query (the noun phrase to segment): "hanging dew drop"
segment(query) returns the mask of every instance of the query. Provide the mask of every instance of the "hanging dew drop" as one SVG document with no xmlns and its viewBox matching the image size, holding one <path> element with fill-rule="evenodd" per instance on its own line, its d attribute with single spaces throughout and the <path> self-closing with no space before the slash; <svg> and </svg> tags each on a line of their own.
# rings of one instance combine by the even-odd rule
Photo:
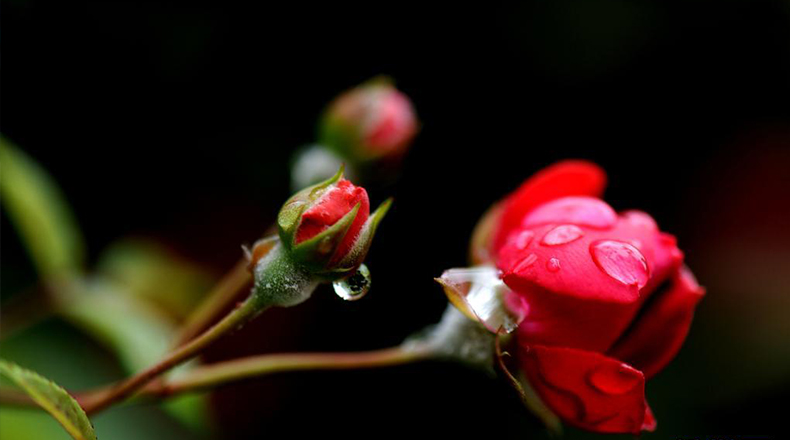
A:
<svg viewBox="0 0 790 440">
<path fill-rule="evenodd" d="M 355 274 L 345 279 L 333 282 L 333 287 L 336 294 L 341 298 L 348 301 L 352 301 L 360 299 L 366 295 L 370 288 L 371 282 L 370 270 L 362 263 Z"/>
</svg>

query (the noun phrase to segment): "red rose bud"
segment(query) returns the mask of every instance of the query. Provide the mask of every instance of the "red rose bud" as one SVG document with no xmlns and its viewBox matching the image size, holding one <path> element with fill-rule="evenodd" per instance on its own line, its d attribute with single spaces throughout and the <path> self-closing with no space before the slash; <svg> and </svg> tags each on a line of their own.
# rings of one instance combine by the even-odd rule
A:
<svg viewBox="0 0 790 440">
<path fill-rule="evenodd" d="M 388 158 L 396 158 L 402 155 L 409 146 L 418 130 L 418 123 L 414 109 L 409 99 L 395 88 L 388 79 L 377 78 L 342 94 L 331 103 L 325 111 L 319 125 L 319 143 L 328 146 L 347 159 L 356 162 Z"/>
<path fill-rule="evenodd" d="M 580 161 L 569 161 L 556 164 L 536 174 L 487 214 L 475 233 L 472 252 L 474 261 L 496 265 L 512 299 L 505 303 L 524 317 L 515 332 L 520 365 L 531 386 L 551 410 L 568 424 L 595 432 L 632 433 L 655 429 L 656 422 L 645 400 L 645 381 L 661 370 L 678 352 L 689 329 L 695 306 L 704 293 L 689 270 L 683 266 L 683 254 L 677 247 L 675 237 L 661 231 L 649 215 L 639 211 L 617 213 L 600 198 L 606 179 L 604 172 L 593 164 Z"/>
<path fill-rule="evenodd" d="M 292 196 L 284 205 L 278 216 L 279 235 L 283 244 L 296 263 L 307 267 L 310 272 L 329 279 L 341 278 L 354 272 L 365 258 L 377 226 L 385 214 L 390 204 L 390 200 L 386 201 L 371 215 L 369 211 L 369 201 L 367 193 L 364 188 L 356 186 L 342 177 L 343 168 L 335 176 L 323 182 L 305 189 Z"/>
</svg>

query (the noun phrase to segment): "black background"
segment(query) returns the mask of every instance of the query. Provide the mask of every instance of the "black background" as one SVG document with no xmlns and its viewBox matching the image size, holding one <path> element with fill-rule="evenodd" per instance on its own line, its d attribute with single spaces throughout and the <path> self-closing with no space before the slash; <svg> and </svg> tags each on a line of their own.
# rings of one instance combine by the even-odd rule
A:
<svg viewBox="0 0 790 440">
<path fill-rule="evenodd" d="M 254 241 L 270 223 L 288 194 L 289 161 L 295 149 L 314 140 L 314 124 L 323 106 L 337 93 L 379 74 L 389 74 L 414 102 L 423 126 L 396 185 L 369 188 L 373 205 L 393 195 L 395 206 L 383 223 L 369 259 L 375 287 L 361 302 L 344 303 L 323 287 L 307 305 L 273 312 L 208 355 L 211 360 L 261 351 L 358 350 L 389 346 L 438 319 L 447 301 L 432 279 L 445 269 L 465 265 L 468 237 L 481 212 L 535 171 L 563 157 L 589 158 L 604 166 L 611 179 L 606 199 L 617 209 L 640 208 L 653 214 L 663 229 L 676 234 L 690 264 L 710 290 L 699 315 L 701 334 L 694 334 L 674 366 L 648 386 L 648 396 L 660 423 L 655 439 L 776 434 L 780 429 L 779 409 L 786 406 L 789 381 L 721 402 L 690 397 L 722 386 L 718 379 L 689 385 L 692 380 L 716 376 L 749 384 L 752 376 L 719 374 L 736 353 L 694 357 L 695 347 L 724 346 L 713 323 L 728 322 L 716 306 L 716 286 L 727 286 L 709 260 L 732 236 L 787 252 L 788 132 L 790 89 L 790 3 L 779 1 L 666 2 L 592 1 L 529 1 L 517 6 L 403 3 L 350 6 L 258 2 L 188 6 L 149 2 L 53 2 L 6 0 L 2 8 L 2 132 L 43 164 L 62 185 L 89 240 L 91 257 L 121 235 L 152 236 L 220 274 L 240 257 L 239 244 Z M 429 363 L 377 371 L 283 375 L 222 389 L 213 398 L 224 438 L 257 438 L 281 432 L 299 435 L 447 434 L 534 437 L 543 434 L 505 383 L 453 365 Z M 4 217 L 3 265 L 19 273 L 31 273 Z M 754 214 L 750 187 L 763 196 L 763 211 Z M 677 401 L 704 401 L 679 414 Z M 740 191 L 744 205 L 732 205 L 731 193 Z M 752 238 L 755 229 L 767 233 L 768 239 Z"/>
</svg>

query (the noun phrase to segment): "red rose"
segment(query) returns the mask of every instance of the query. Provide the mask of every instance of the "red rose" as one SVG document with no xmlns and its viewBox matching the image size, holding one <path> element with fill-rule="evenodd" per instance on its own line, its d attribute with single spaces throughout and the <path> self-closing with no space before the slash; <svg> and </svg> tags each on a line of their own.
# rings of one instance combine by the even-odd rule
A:
<svg viewBox="0 0 790 440">
<path fill-rule="evenodd" d="M 418 130 L 418 123 L 414 109 L 408 97 L 399 91 L 387 79 L 377 78 L 342 94 L 329 105 L 321 121 L 319 137 L 320 142 L 336 150 L 344 157 L 351 160 L 360 161 L 400 156 L 408 147 Z"/>
<path fill-rule="evenodd" d="M 369 217 L 369 199 L 365 189 L 354 185 L 346 179 L 341 179 L 324 191 L 314 204 L 304 211 L 301 216 L 301 222 L 297 229 L 295 237 L 295 244 L 297 245 L 316 236 L 338 222 L 353 210 L 358 209 L 354 217 L 336 248 L 331 258 L 331 262 L 338 261 L 347 254 L 362 227 Z"/>
<path fill-rule="evenodd" d="M 656 423 L 644 398 L 644 381 L 656 374 L 675 356 L 687 334 L 695 306 L 704 293 L 684 264 L 674 236 L 661 232 L 649 214 L 638 211 L 616 212 L 600 198 L 606 180 L 604 172 L 594 164 L 578 161 L 567 161 L 556 164 L 536 174 L 490 212 L 475 233 L 473 257 L 476 261 L 496 264 L 514 300 L 506 301 L 525 317 L 516 330 L 519 363 L 530 383 L 547 406 L 569 424 L 595 432 L 632 433 L 654 429 Z"/>
<path fill-rule="evenodd" d="M 389 200 L 383 204 L 371 215 L 368 196 L 364 188 L 356 186 L 342 177 L 342 169 L 333 178 L 298 192 L 285 203 L 278 216 L 280 238 L 295 262 L 307 267 L 314 273 L 332 278 L 345 275 L 355 271 L 366 255 L 376 227 L 390 205 Z"/>
</svg>

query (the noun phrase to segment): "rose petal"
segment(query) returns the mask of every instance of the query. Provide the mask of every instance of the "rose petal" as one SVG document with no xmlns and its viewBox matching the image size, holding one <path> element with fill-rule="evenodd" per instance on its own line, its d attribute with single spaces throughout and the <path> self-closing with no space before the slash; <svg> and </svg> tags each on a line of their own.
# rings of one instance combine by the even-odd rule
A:
<svg viewBox="0 0 790 440">
<path fill-rule="evenodd" d="M 583 226 L 563 229 L 564 225 L 546 225 L 513 231 L 498 255 L 497 264 L 507 285 L 524 299 L 529 307 L 529 314 L 519 329 L 519 336 L 531 344 L 558 345 L 605 352 L 619 339 L 643 303 L 651 294 L 683 260 L 673 241 L 656 229 L 644 228 L 623 217 L 608 231 Z M 533 240 L 522 240 L 527 235 L 535 236 Z"/>
<path fill-rule="evenodd" d="M 372 97 L 371 101 L 374 105 L 364 127 L 364 144 L 370 148 L 374 154 L 379 155 L 395 153 L 404 149 L 413 138 L 417 131 L 417 120 L 411 103 L 408 98 L 397 90 L 393 88 L 383 90 L 377 95 Z"/>
<path fill-rule="evenodd" d="M 599 199 L 591 197 L 563 197 L 538 206 L 524 217 L 522 225 L 526 227 L 548 224 L 566 224 L 603 229 L 614 226 L 617 220 L 617 214 L 608 204 Z"/>
<path fill-rule="evenodd" d="M 662 369 L 678 352 L 688 332 L 693 316 L 694 308 L 704 294 L 704 289 L 698 285 L 696 280 L 687 268 L 683 267 L 675 272 L 670 285 L 665 292 L 657 292 L 655 300 L 646 304 L 646 308 L 637 318 L 633 326 L 619 342 L 609 351 L 609 355 L 627 362 L 642 370 L 649 379 Z"/>
<path fill-rule="evenodd" d="M 525 215 L 536 207 L 548 201 L 567 196 L 580 195 L 601 197 L 606 184 L 606 174 L 601 168 L 591 162 L 576 160 L 569 160 L 556 163 L 538 172 L 528 179 L 515 191 L 508 196 L 503 202 L 503 209 L 499 220 L 499 224 L 493 240 L 493 250 L 498 249 L 512 230 L 520 225 Z"/>
<path fill-rule="evenodd" d="M 353 244 L 356 237 L 369 216 L 369 199 L 365 189 L 354 185 L 346 179 L 342 179 L 328 189 L 318 202 L 302 214 L 302 218 L 296 234 L 296 245 L 313 237 L 337 222 L 357 205 L 361 204 L 358 213 L 335 252 L 334 260 L 338 259 L 346 254 Z"/>
<path fill-rule="evenodd" d="M 638 434 L 643 428 L 648 413 L 644 392 L 645 377 L 641 372 L 624 363 L 595 352 L 567 348 L 539 346 L 524 347 L 519 354 L 519 362 L 532 386 L 547 406 L 567 423 L 580 428 L 601 433 L 629 433 Z"/>
<path fill-rule="evenodd" d="M 652 432 L 656 430 L 657 425 L 657 421 L 649 405 L 645 401 L 645 418 L 641 429 L 644 431 Z"/>
</svg>

